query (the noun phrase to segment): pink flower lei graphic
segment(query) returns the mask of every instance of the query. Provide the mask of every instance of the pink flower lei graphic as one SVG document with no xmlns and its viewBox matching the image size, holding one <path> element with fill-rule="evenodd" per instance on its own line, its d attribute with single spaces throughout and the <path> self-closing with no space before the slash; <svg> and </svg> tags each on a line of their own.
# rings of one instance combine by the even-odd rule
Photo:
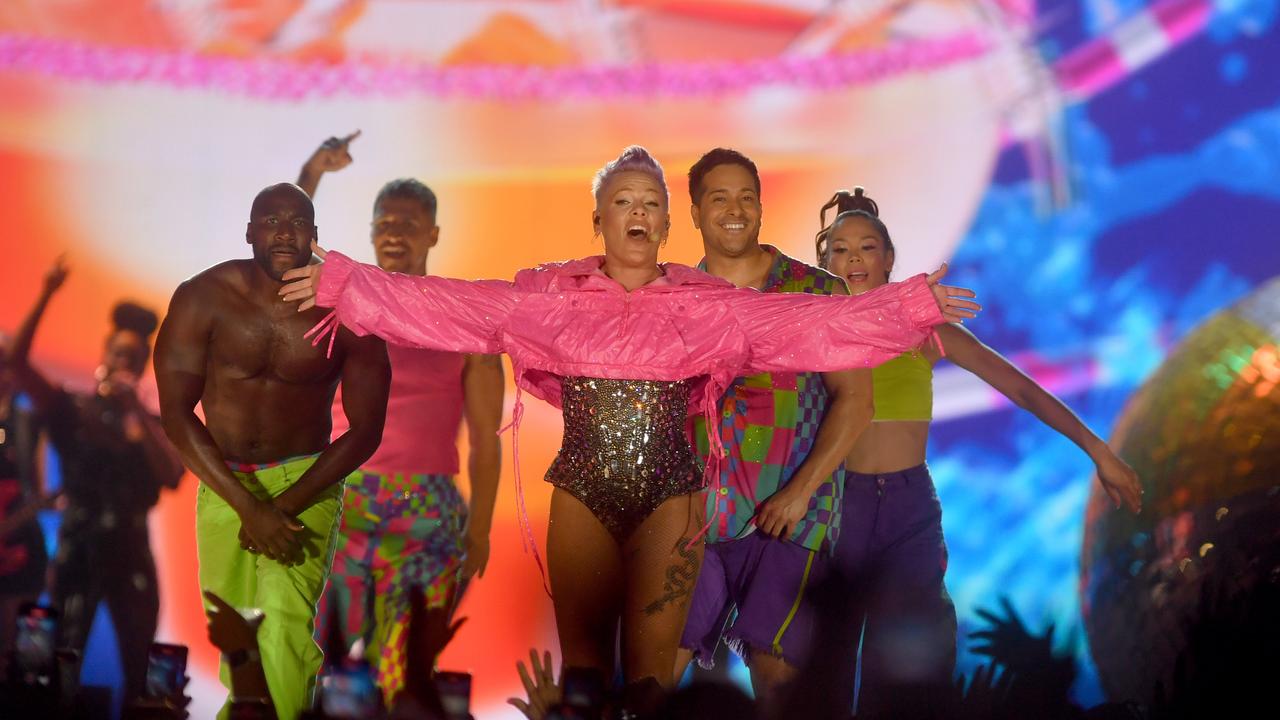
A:
<svg viewBox="0 0 1280 720">
<path fill-rule="evenodd" d="M 337 96 L 432 97 L 451 99 L 512 101 L 644 97 L 688 97 L 741 93 L 768 85 L 823 90 L 864 85 L 905 73 L 934 69 L 982 56 L 990 45 L 976 33 L 967 32 L 942 38 L 902 41 L 884 48 L 854 52 L 719 62 L 683 62 L 620 66 L 589 65 L 568 67 L 500 66 L 439 67 L 425 64 L 378 64 L 355 61 L 332 64 L 271 59 L 228 58 L 162 50 L 94 46 L 80 42 L 0 34 L 0 69 L 99 84 L 156 83 L 182 89 L 201 89 L 270 100 L 296 100 Z"/>
</svg>

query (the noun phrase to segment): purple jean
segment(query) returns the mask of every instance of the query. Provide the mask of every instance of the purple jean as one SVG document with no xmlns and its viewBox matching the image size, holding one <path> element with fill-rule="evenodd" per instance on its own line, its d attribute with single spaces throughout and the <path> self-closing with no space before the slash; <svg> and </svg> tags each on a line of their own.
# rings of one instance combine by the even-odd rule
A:
<svg viewBox="0 0 1280 720">
<path fill-rule="evenodd" d="M 942 510 L 926 465 L 875 475 L 847 472 L 840 532 L 831 569 L 858 583 L 854 590 L 861 602 L 850 617 L 851 623 L 864 620 L 860 663 L 859 714 L 883 711 L 890 703 L 889 689 L 951 682 L 956 652 L 956 611 L 943 583 L 948 557 L 941 524 Z M 849 693 L 854 686 L 855 668 L 849 667 L 846 679 Z"/>
<path fill-rule="evenodd" d="M 749 664 L 752 652 L 763 652 L 779 657 L 797 668 L 808 658 L 813 642 L 815 611 L 804 595 L 824 568 L 826 561 L 821 554 L 786 540 L 772 538 L 755 531 L 744 538 L 707 545 L 680 646 L 694 651 L 694 660 L 710 669 L 717 643 L 721 638 Z"/>
</svg>

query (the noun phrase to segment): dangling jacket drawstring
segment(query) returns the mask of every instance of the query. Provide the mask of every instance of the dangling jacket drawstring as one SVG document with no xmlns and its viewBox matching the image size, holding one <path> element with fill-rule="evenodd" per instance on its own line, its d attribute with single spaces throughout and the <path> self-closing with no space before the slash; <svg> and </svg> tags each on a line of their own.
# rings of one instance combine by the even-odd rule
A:
<svg viewBox="0 0 1280 720">
<path fill-rule="evenodd" d="M 685 549 L 690 549 L 707 535 L 719 513 L 721 477 L 721 466 L 726 454 L 720 435 L 719 414 L 719 396 L 715 382 L 707 381 L 703 389 L 704 421 L 707 431 L 709 452 L 704 475 L 713 510 L 700 531 L 686 544 Z"/>
<path fill-rule="evenodd" d="M 522 548 L 526 552 L 532 552 L 542 580 L 545 592 L 551 597 L 547 572 L 541 559 L 536 540 L 532 532 L 523 489 L 519 449 L 519 431 L 523 416 L 524 409 L 521 386 L 517 382 L 511 421 L 497 431 L 500 436 L 508 430 L 512 431 L 513 466 Z"/>
<path fill-rule="evenodd" d="M 311 338 L 313 347 L 318 346 L 328 335 L 328 343 L 326 353 L 326 358 L 332 358 L 332 351 L 340 323 L 337 317 L 337 310 L 332 310 L 319 322 L 304 334 L 304 338 Z"/>
</svg>

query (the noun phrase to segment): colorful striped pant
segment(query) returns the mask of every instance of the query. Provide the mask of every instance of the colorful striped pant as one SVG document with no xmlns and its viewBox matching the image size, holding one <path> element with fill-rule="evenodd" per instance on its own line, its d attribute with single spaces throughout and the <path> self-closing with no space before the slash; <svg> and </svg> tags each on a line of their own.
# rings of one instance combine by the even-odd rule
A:
<svg viewBox="0 0 1280 720">
<path fill-rule="evenodd" d="M 465 551 L 464 544 L 467 510 L 452 476 L 374 472 L 361 469 L 348 478 L 343 505 L 340 535 L 328 587 L 322 599 L 317 629 L 322 647 L 330 647 L 326 640 L 331 613 L 338 614 L 344 637 L 344 647 L 349 649 L 358 641 L 363 642 L 364 656 L 374 668 L 377 680 L 388 704 L 404 685 L 410 587 L 420 587 L 429 607 L 440 607 L 451 597 L 460 596 L 459 575 Z"/>
</svg>

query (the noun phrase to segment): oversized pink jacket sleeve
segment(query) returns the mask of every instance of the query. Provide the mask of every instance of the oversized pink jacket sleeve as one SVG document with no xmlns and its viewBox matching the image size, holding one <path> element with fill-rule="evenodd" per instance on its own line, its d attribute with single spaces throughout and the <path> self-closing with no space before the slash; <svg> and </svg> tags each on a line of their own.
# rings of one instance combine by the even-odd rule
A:
<svg viewBox="0 0 1280 720">
<path fill-rule="evenodd" d="M 747 373 L 813 371 L 818 372 L 875 366 L 921 344 L 932 332 L 931 327 L 945 321 L 922 273 L 903 282 L 888 284 L 865 294 L 824 296 L 799 293 L 764 293 L 744 291 L 729 303 L 750 345 Z"/>
<path fill-rule="evenodd" d="M 445 351 L 494 354 L 502 351 L 500 330 L 516 303 L 519 295 L 510 282 L 493 280 L 469 281 L 430 276 L 422 277 L 387 272 L 375 266 L 359 263 L 338 252 L 330 251 L 326 257 L 317 290 L 316 305 L 333 309 L 339 322 L 358 335 L 374 334 L 392 344 Z"/>
</svg>

